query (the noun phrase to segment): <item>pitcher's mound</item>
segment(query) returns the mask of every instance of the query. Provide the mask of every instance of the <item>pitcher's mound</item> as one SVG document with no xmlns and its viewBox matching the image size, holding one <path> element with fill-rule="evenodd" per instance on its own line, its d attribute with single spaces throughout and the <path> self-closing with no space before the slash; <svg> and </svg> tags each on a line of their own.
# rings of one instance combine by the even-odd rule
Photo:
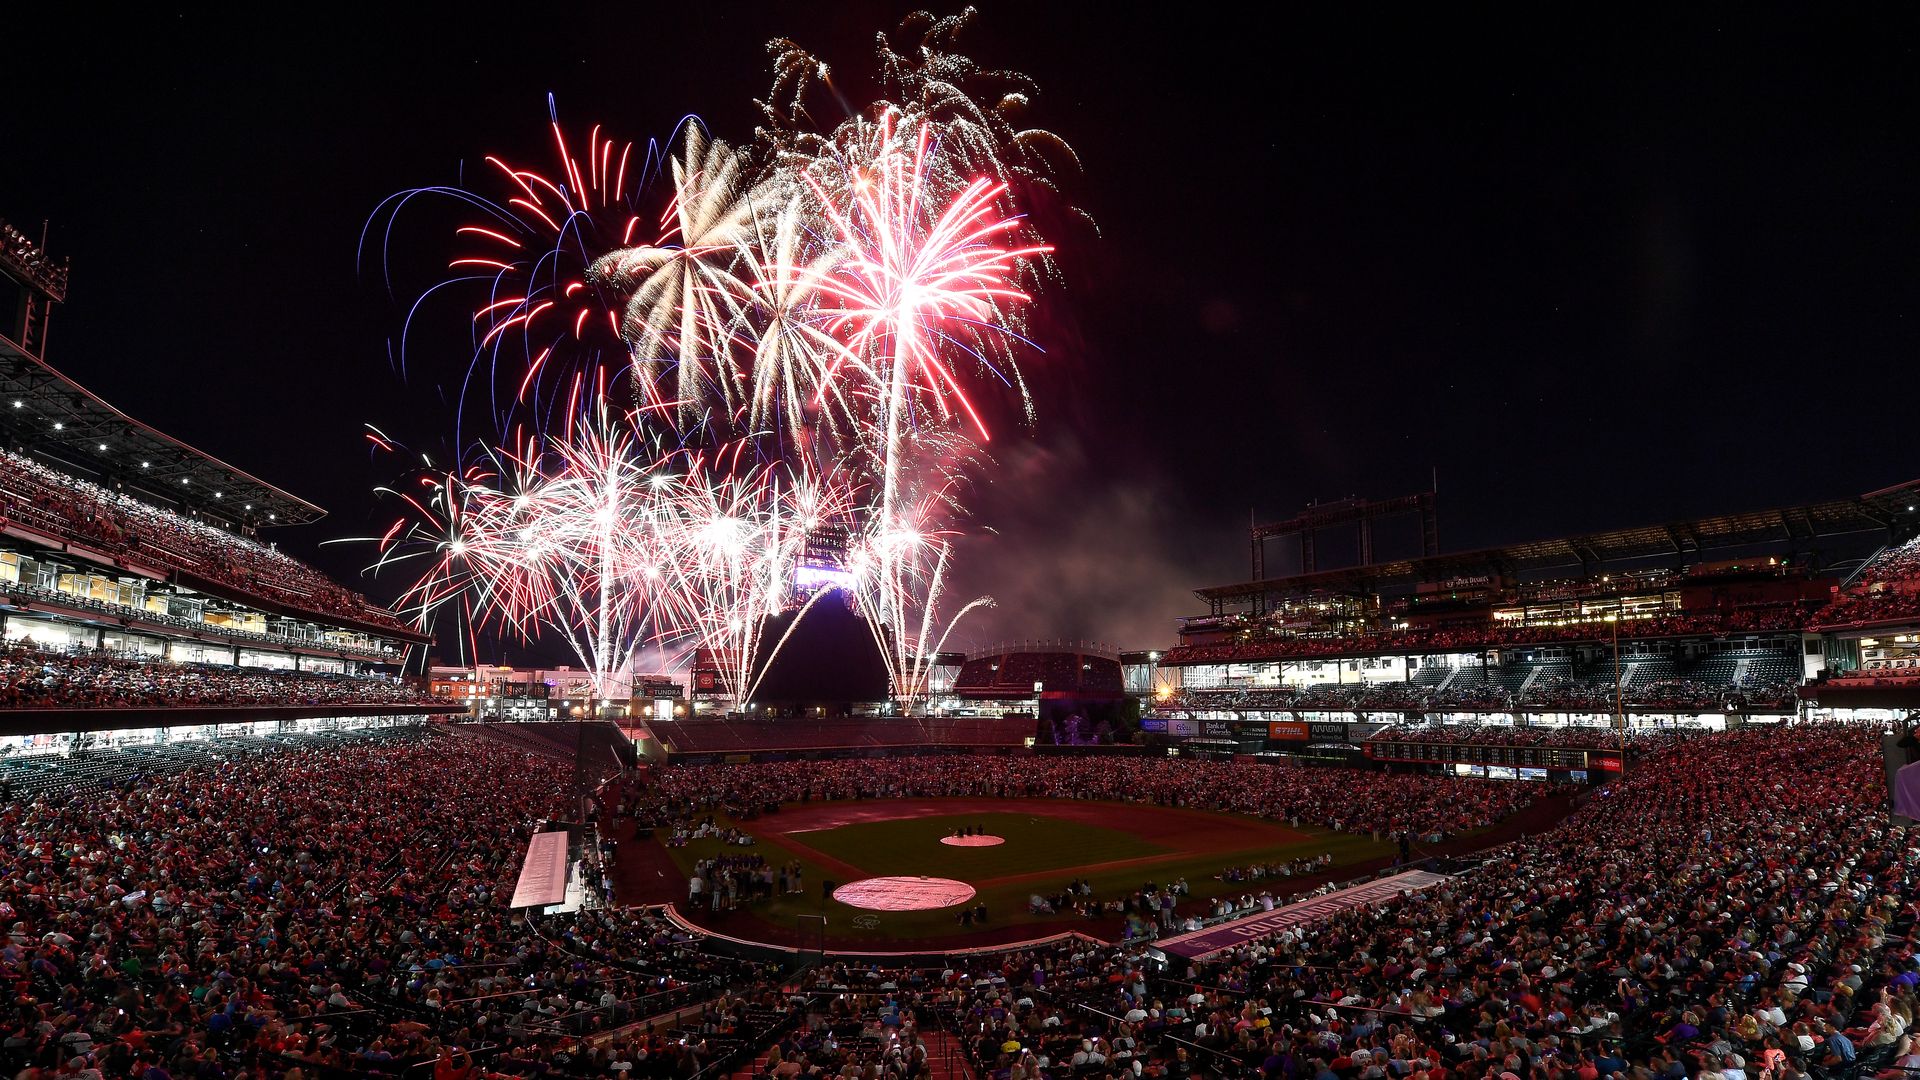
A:
<svg viewBox="0 0 1920 1080">
<path fill-rule="evenodd" d="M 956 906 L 972 899 L 976 891 L 970 884 L 952 879 L 905 876 L 888 876 L 863 879 L 838 886 L 833 893 L 833 898 L 850 906 L 872 910 L 891 911 L 930 910 Z"/>
<path fill-rule="evenodd" d="M 966 836 L 950 836 L 942 837 L 940 842 L 945 845 L 960 847 L 985 847 L 1001 845 L 1005 842 L 1003 837 L 988 835 L 968 835 Z"/>
</svg>

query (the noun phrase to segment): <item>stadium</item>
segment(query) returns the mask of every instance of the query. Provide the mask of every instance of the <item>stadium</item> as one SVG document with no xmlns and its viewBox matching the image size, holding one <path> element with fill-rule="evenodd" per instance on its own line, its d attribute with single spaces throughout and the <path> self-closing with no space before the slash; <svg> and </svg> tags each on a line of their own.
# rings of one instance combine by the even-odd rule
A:
<svg viewBox="0 0 1920 1080">
<path fill-rule="evenodd" d="M 491 156 L 382 200 L 360 224 L 361 283 L 397 309 L 386 358 L 398 386 L 330 386 L 312 402 L 211 385 L 238 366 L 182 373 L 197 411 L 258 409 L 292 431 L 339 399 L 415 411 L 418 446 L 366 423 L 370 470 L 390 470 L 357 506 L 319 437 L 293 457 L 218 453 L 175 400 L 120 392 L 49 329 L 116 313 L 124 289 L 0 220 L 0 1067 L 22 1080 L 1905 1080 L 1920 1075 L 1920 480 L 1896 456 L 1853 451 L 1840 412 L 1771 426 L 1801 388 L 1737 372 L 1724 390 L 1736 437 L 1689 463 L 1677 515 L 1642 472 L 1582 508 L 1602 528 L 1573 530 L 1551 499 L 1586 499 L 1622 417 L 1500 386 L 1496 420 L 1548 413 L 1570 446 L 1501 446 L 1482 491 L 1527 492 L 1533 458 L 1574 465 L 1537 503 L 1457 516 L 1439 469 L 1426 491 L 1308 502 L 1278 519 L 1239 515 L 1287 453 L 1329 484 L 1391 469 L 1346 467 L 1359 442 L 1429 475 L 1422 443 L 1466 438 L 1481 422 L 1438 393 L 1419 430 L 1393 443 L 1376 398 L 1418 392 L 1341 371 L 1338 397 L 1205 369 L 1251 322 L 1328 319 L 1343 346 L 1366 339 L 1354 313 L 1326 315 L 1319 284 L 1244 307 L 1155 266 L 1145 305 L 1119 265 L 1075 252 L 1093 219 L 1075 187 L 1096 170 L 1026 114 L 1034 83 L 953 51 L 976 14 L 914 15 L 875 42 L 872 102 L 852 65 L 830 66 L 792 38 L 769 44 L 774 90 L 726 137 L 693 116 L 657 143 L 573 128 L 549 96 L 543 152 L 557 165 Z M 1114 310 L 1151 306 L 1175 344 L 1125 392 L 1074 410 L 1034 388 L 1073 382 L 1083 335 L 1056 304 L 1065 281 Z M 1684 395 L 1628 369 L 1575 371 L 1598 404 L 1655 417 L 1630 467 L 1681 457 Z M 1088 462 L 1033 434 L 1048 408 L 1078 420 Z M 1818 449 L 1820 492 L 1775 471 L 1788 452 Z M 422 242 L 405 216 L 438 198 L 445 234 Z M 1272 459 L 1241 460 L 1228 398 Z M 486 51 L 447 50 L 488 79 L 512 83 Z M 1471 395 L 1494 399 L 1501 368 L 1463 369 Z M 1205 416 L 1180 412 L 1177 382 L 1203 382 Z M 1365 263 L 1366 315 L 1394 275 Z M 974 595 L 977 564 L 1000 572 L 997 595 Z M 1123 444 L 1176 449 L 1147 468 Z M 1121 54 L 1088 47 L 1102 81 Z M 1160 617 L 1169 565 L 1179 617 Z"/>
<path fill-rule="evenodd" d="M 428 637 L 260 538 L 320 510 L 117 410 L 49 366 L 32 342 L 65 277 L 11 229 L 3 268 L 26 301 L 4 349 L 5 790 L 12 836 L 5 897 L 30 1027 L 8 1042 L 18 1062 L 51 1045 L 128 1064 L 159 1061 L 167 1016 L 216 1033 L 203 1052 L 216 1057 L 249 1036 L 262 1059 L 327 1075 L 435 1062 L 447 1046 L 508 1074 L 567 1058 L 664 1060 L 659 1075 L 777 1069 L 781 1054 L 881 1052 L 907 1021 L 935 1075 L 984 1075 L 1015 1041 L 1058 1059 L 1176 1062 L 1231 1076 L 1271 1040 L 1337 1035 L 1348 1058 L 1372 1043 L 1365 1017 L 1387 1014 L 1437 1060 L 1499 1002 L 1592 1059 L 1808 1051 L 1799 1040 L 1852 1032 L 1861 1061 L 1892 1048 L 1914 969 L 1907 860 L 1886 815 L 1880 742 L 1920 705 L 1920 482 L 1849 498 L 1453 554 L 1437 550 L 1435 496 L 1345 501 L 1251 530 L 1251 580 L 1201 589 L 1171 648 L 1127 652 L 1090 642 L 1015 642 L 933 657 L 935 695 L 919 715 L 889 715 L 885 689 L 833 714 L 686 708 L 698 685 L 636 676 L 624 701 L 595 700 L 583 672 L 438 667 L 431 680 L 398 674 Z M 1373 523 L 1409 513 L 1421 519 L 1422 557 L 1371 562 Z M 1358 530 L 1365 562 L 1322 570 L 1312 545 L 1329 530 Z M 1263 576 L 1267 546 L 1297 542 L 1304 573 Z M 1726 971 L 1716 1022 L 1688 971 Z M 1714 1021 L 1740 1042 L 1718 1051 L 1685 1034 Z M 806 1048 L 817 1031 L 850 1049 Z"/>
</svg>

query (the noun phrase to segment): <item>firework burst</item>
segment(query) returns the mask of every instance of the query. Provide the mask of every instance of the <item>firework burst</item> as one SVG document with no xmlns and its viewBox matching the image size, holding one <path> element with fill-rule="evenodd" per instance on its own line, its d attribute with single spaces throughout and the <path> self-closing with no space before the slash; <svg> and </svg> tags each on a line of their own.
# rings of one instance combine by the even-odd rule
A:
<svg viewBox="0 0 1920 1080">
<path fill-rule="evenodd" d="M 656 381 L 665 368 L 675 372 L 674 400 L 682 421 L 695 414 L 710 393 L 730 409 L 739 395 L 732 328 L 747 287 L 737 275 L 741 240 L 747 229 L 751 205 L 743 196 L 743 159 L 723 142 L 709 139 L 697 122 L 685 126 L 682 153 L 671 161 L 673 195 L 662 221 L 662 233 L 646 245 L 615 250 L 593 261 L 589 276 L 596 284 L 627 296 L 621 330 L 632 351 L 641 399 L 655 404 L 665 399 Z"/>
<path fill-rule="evenodd" d="M 504 186 L 499 201 L 456 189 L 422 189 L 383 204 L 389 222 L 414 194 L 452 194 L 483 215 L 458 231 L 457 281 L 484 282 L 485 302 L 474 306 L 475 365 L 496 389 L 491 412 L 508 448 L 487 448 L 473 467 L 433 471 L 402 491 L 408 515 L 380 538 L 381 564 L 414 562 L 416 577 L 403 602 L 422 622 L 457 609 L 467 625 L 564 638 L 591 672 L 600 698 L 640 648 L 656 644 L 713 658 L 725 696 L 744 705 L 772 657 L 760 634 L 768 616 L 813 605 L 825 592 L 796 585 L 812 536 L 833 535 L 849 601 L 866 619 L 909 710 L 926 695 L 929 665 L 961 617 L 992 601 L 981 597 L 943 614 L 968 474 L 982 463 L 998 401 L 1012 399 L 1029 422 L 1034 411 L 1019 361 L 1031 348 L 1024 321 L 1034 288 L 1053 270 L 1052 251 L 1024 209 L 1027 196 L 1057 194 L 1055 175 L 1079 164 L 1064 141 L 1018 122 L 1033 91 L 1023 76 L 980 68 L 954 47 L 972 12 L 948 20 L 916 15 L 901 27 L 906 49 L 878 38 L 880 100 L 821 129 L 809 100 L 830 84 L 826 65 L 792 42 L 774 42 L 775 84 L 754 142 L 739 150 L 687 122 L 672 156 L 643 159 L 594 130 L 577 149 L 552 125 L 560 170 L 550 177 L 487 159 Z M 632 406 L 613 405 L 612 385 L 632 385 Z M 504 405 L 498 395 L 502 366 L 512 369 Z M 631 364 L 630 384 L 607 372 Z"/>
<path fill-rule="evenodd" d="M 784 463 L 743 463 L 740 443 L 711 458 L 692 454 L 675 487 L 679 548 L 673 571 L 680 594 L 698 599 L 682 625 L 692 645 L 713 659 L 724 695 L 740 704 L 750 699 L 762 673 L 785 639 L 764 650 L 760 634 L 766 619 L 794 606 L 809 607 L 822 590 L 801 594 L 794 583 L 809 539 L 827 523 L 848 513 L 854 492 L 839 475 L 818 476 Z"/>
<path fill-rule="evenodd" d="M 391 488 L 407 511 L 379 540 L 380 566 L 415 562 L 414 583 L 401 598 L 402 609 L 426 627 L 448 613 L 465 626 L 468 638 L 488 628 L 526 638 L 548 634 L 564 639 L 592 677 L 596 697 L 612 697 L 616 677 L 629 668 L 634 653 L 680 622 L 691 601 L 673 590 L 676 582 L 665 570 L 675 558 L 679 521 L 667 454 L 633 434 L 634 426 L 597 404 L 554 437 L 530 436 L 515 449 L 486 450 L 482 462 L 462 470 L 425 473 L 417 482 L 422 494 Z"/>
<path fill-rule="evenodd" d="M 555 161 L 551 171 L 522 167 L 490 154 L 481 161 L 484 184 L 416 188 L 391 196 L 377 208 L 361 238 L 362 261 L 377 237 L 384 273 L 391 287 L 390 239 L 404 211 L 423 198 L 449 201 L 473 215 L 453 229 L 454 252 L 446 267 L 455 275 L 426 290 L 412 305 L 399 335 L 397 354 L 403 373 L 407 366 L 413 321 L 429 300 L 447 289 L 469 296 L 472 353 L 465 388 L 485 387 L 481 399 L 496 430 L 552 421 L 576 378 L 596 380 L 603 369 L 624 370 L 630 349 L 622 334 L 618 301 L 590 279 L 591 264 L 603 254 L 631 245 L 643 231 L 642 200 L 658 167 L 658 151 L 608 137 L 597 124 L 582 138 L 568 136 L 549 97 L 549 128 Z M 464 389 L 460 401 L 462 414 L 470 402 Z"/>
<path fill-rule="evenodd" d="M 938 153 L 929 124 L 903 133 L 890 111 L 858 141 L 856 155 L 827 159 L 805 177 L 842 252 L 825 274 L 809 268 L 823 301 L 817 311 L 847 368 L 869 375 L 883 477 L 881 497 L 884 512 L 897 492 L 902 435 L 923 411 L 942 424 L 960 415 L 982 443 L 990 437 L 985 422 L 965 389 L 972 376 L 955 363 L 970 361 L 1028 399 L 1011 358 L 1013 344 L 1025 341 L 1014 328 L 1014 311 L 1030 298 L 1011 283 L 1019 260 L 1051 250 L 1043 245 L 1016 247 L 1005 242 L 1020 228 L 1019 220 L 997 212 L 1004 185 L 978 178 L 948 197 L 929 182 Z M 819 182 L 817 172 L 839 181 L 831 185 Z"/>
<path fill-rule="evenodd" d="M 850 547 L 846 560 L 852 598 L 874 632 L 876 645 L 883 656 L 895 695 L 909 714 L 928 693 L 932 663 L 959 622 L 971 611 L 992 605 L 991 597 L 975 597 L 943 619 L 941 609 L 957 531 L 944 524 L 953 520 L 956 502 L 951 479 L 937 487 L 899 500 L 889 516 L 868 516 L 865 529 Z"/>
</svg>

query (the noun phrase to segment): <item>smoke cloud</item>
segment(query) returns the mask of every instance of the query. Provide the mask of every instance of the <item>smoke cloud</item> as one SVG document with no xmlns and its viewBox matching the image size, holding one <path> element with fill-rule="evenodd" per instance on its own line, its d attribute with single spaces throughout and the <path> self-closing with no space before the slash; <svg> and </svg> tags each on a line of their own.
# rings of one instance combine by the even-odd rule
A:
<svg viewBox="0 0 1920 1080">
<path fill-rule="evenodd" d="M 1163 649 L 1174 643 L 1176 618 L 1204 610 L 1192 594 L 1195 588 L 1243 579 L 1246 571 L 1231 521 L 1199 519 L 1173 478 L 1156 466 L 1096 460 L 1073 431 L 1058 429 L 1030 441 L 999 447 L 999 459 L 973 493 L 974 516 L 959 543 L 943 609 L 951 612 L 976 595 L 992 595 L 997 606 L 970 614 L 949 640 L 950 647 L 981 646 L 1005 640 L 1060 638 L 1098 640 L 1123 648 Z"/>
</svg>

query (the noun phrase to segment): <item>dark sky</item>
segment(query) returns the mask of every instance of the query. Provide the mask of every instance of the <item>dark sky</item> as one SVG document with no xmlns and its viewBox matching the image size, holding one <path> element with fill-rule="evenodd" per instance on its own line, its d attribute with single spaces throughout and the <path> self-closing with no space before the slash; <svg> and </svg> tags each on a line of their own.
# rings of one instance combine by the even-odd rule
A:
<svg viewBox="0 0 1920 1080">
<path fill-rule="evenodd" d="M 1439 477 L 1442 544 L 1451 548 L 1858 493 L 1920 475 L 1911 442 L 1920 242 L 1920 69 L 1913 11 L 1838 26 L 1808 8 L 1789 14 L 1593 9 L 1588 23 L 1447 10 L 1438 18 L 1276 10 L 1257 21 L 1221 18 L 1217 5 L 987 4 L 968 52 L 1039 80 L 1032 120 L 1073 143 L 1087 170 L 1067 185 L 1101 231 L 1068 238 L 1070 280 L 1042 300 L 1043 357 L 1028 360 L 1040 422 L 998 438 L 955 590 L 1001 599 L 963 638 L 1088 636 L 1140 647 L 1167 645 L 1195 587 L 1245 577 L 1247 516 L 1282 517 L 1314 498 L 1407 493 Z M 698 112 L 719 135 L 745 138 L 766 80 L 766 39 L 791 35 L 850 70 L 864 68 L 871 36 L 911 6 L 856 1 L 826 5 L 642 4 L 442 17 L 329 14 L 298 24 L 158 12 L 40 24 L 7 15 L 9 106 L 0 113 L 0 214 L 31 229 L 50 218 L 53 251 L 73 257 L 73 288 L 52 329 L 52 361 L 124 409 L 331 510 L 321 525 L 279 533 L 282 544 L 353 581 L 365 557 L 319 540 L 378 531 L 372 486 L 395 478 L 391 460 L 370 461 L 360 432 L 365 421 L 429 442 L 452 428 L 437 388 L 465 372 L 465 342 L 416 344 L 404 385 L 386 357 L 401 312 L 354 262 L 361 226 L 382 197 L 404 188 L 455 181 L 485 153 L 544 162 L 548 92 L 570 125 L 607 124 L 624 138 L 665 137 L 682 114 Z M 423 259 L 444 257 L 446 233 L 423 227 L 397 241 Z"/>
</svg>

